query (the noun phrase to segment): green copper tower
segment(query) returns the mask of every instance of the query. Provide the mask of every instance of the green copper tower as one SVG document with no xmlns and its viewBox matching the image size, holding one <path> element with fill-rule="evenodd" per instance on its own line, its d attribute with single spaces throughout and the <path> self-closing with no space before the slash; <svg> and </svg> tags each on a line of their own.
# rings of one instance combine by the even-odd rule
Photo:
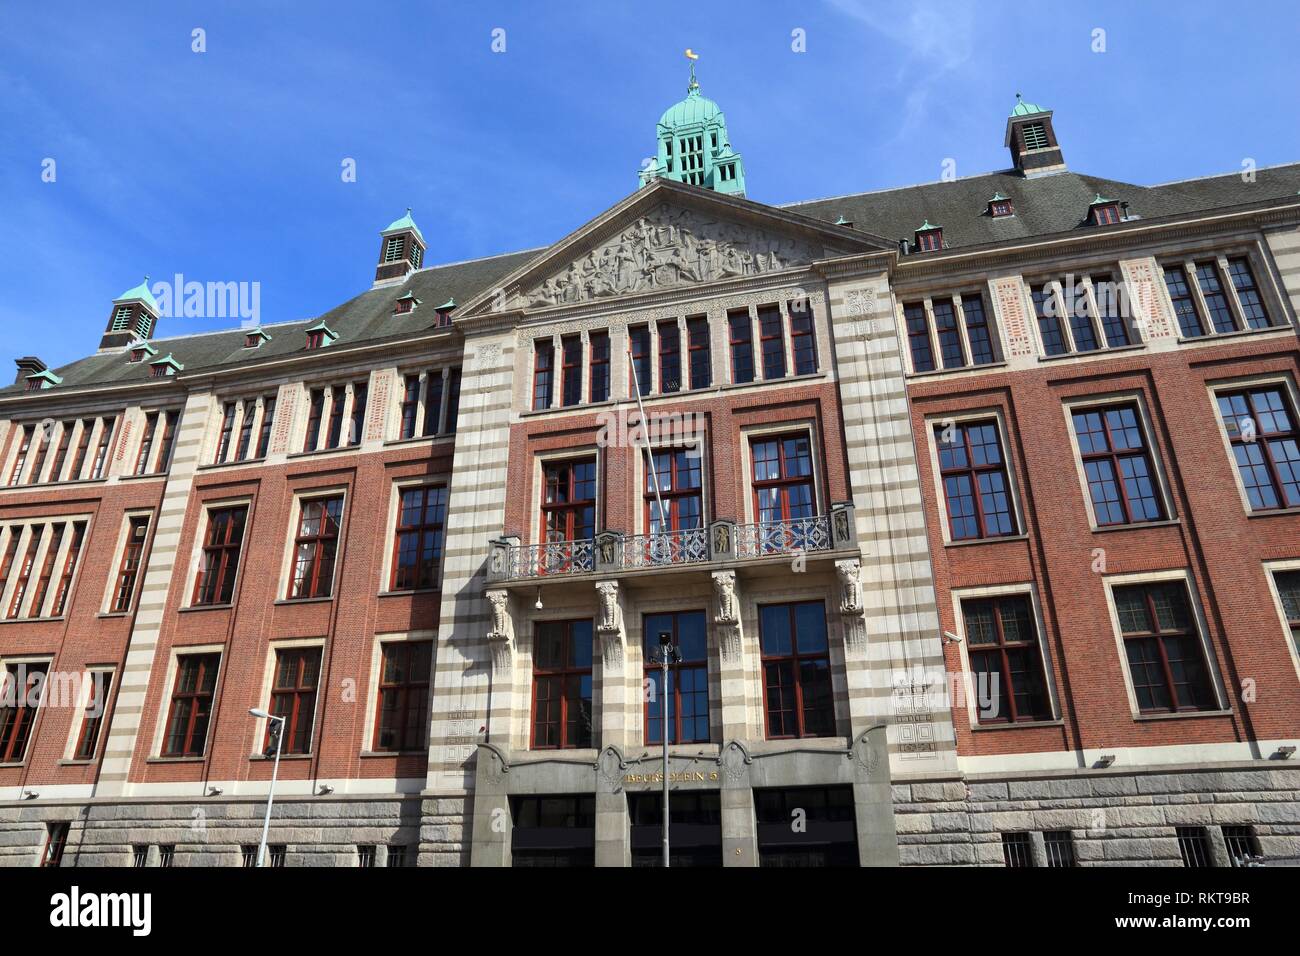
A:
<svg viewBox="0 0 1300 956">
<path fill-rule="evenodd" d="M 703 96 L 695 76 L 695 55 L 687 50 L 687 55 L 692 61 L 687 96 L 664 112 L 657 125 L 657 154 L 653 161 L 647 161 L 640 173 L 640 185 L 644 186 L 656 178 L 663 177 L 729 194 L 743 195 L 745 191 L 743 164 L 740 155 L 732 150 L 723 113 L 715 102 Z"/>
</svg>

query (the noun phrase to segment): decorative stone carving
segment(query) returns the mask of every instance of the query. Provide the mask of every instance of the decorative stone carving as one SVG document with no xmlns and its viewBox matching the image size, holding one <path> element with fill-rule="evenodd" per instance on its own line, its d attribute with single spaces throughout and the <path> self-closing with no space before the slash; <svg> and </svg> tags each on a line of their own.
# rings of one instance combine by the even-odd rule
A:
<svg viewBox="0 0 1300 956">
<path fill-rule="evenodd" d="M 718 759 L 719 764 L 723 767 L 723 772 L 728 783 L 736 784 L 747 775 L 749 765 L 754 761 L 742 743 L 733 739 L 725 745 Z"/>
<path fill-rule="evenodd" d="M 601 640 L 604 663 L 606 667 L 622 667 L 624 646 L 623 625 L 622 613 L 619 600 L 619 581 L 598 581 L 595 586 L 598 594 L 600 615 L 596 628 Z"/>
<path fill-rule="evenodd" d="M 513 620 L 509 607 L 509 592 L 505 590 L 491 590 L 486 592 L 491 614 L 491 628 L 487 636 L 492 649 L 494 670 L 501 672 L 509 672 L 513 647 Z"/>
<path fill-rule="evenodd" d="M 778 271 L 805 264 L 824 255 L 824 250 L 798 239 L 707 217 L 696 212 L 664 203 L 524 295 L 529 307 L 544 307 L 585 302 L 594 299 L 675 287 L 689 282 L 698 283 Z"/>
<path fill-rule="evenodd" d="M 860 579 L 860 561 L 856 559 L 845 559 L 834 562 L 840 587 L 839 613 L 841 617 L 846 653 L 863 653 L 866 648 L 866 632 L 863 594 Z"/>
<path fill-rule="evenodd" d="M 715 623 L 722 624 L 739 622 L 735 588 L 735 571 L 729 571 L 714 572 L 712 576 L 717 604 L 717 611 L 715 617 Z"/>
<path fill-rule="evenodd" d="M 596 763 L 596 770 L 601 780 L 609 792 L 618 793 L 622 791 L 624 774 L 628 766 L 621 753 L 617 748 L 611 745 L 606 747 L 599 756 Z"/>
</svg>

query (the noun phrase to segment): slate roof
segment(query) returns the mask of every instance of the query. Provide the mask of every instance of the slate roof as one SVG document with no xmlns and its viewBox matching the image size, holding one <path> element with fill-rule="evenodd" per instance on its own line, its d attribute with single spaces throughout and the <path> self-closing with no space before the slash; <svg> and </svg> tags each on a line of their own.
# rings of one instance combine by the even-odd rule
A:
<svg viewBox="0 0 1300 956">
<path fill-rule="evenodd" d="M 1265 204 L 1300 195 L 1300 162 L 1257 170 L 1255 183 L 1245 183 L 1239 172 L 1146 187 L 1067 171 L 1029 179 L 1012 169 L 960 179 L 789 204 L 780 208 L 833 223 L 842 216 L 864 232 L 891 239 L 912 238 L 924 220 L 942 227 L 946 250 L 1052 235 L 1093 228 L 1085 224 L 1088 207 L 1098 193 L 1129 204 L 1128 213 L 1148 221 L 1209 210 Z M 152 340 L 161 355 L 172 352 L 188 373 L 293 354 L 304 348 L 306 328 L 321 321 L 340 335 L 331 348 L 353 342 L 395 340 L 432 326 L 436 311 L 426 303 L 469 300 L 545 250 L 533 249 L 463 262 L 429 267 L 412 274 L 404 283 L 369 290 L 321 315 L 293 322 L 262 326 L 272 338 L 253 352 L 242 347 L 248 330 L 241 328 Z M 149 363 L 130 364 L 124 351 L 93 355 L 55 370 L 63 379 L 60 388 L 149 380 Z M 996 192 L 1012 199 L 1015 216 L 992 219 L 986 207 Z M 394 301 L 409 291 L 427 304 L 409 315 L 393 315 Z M 0 390 L 0 395 L 23 391 L 23 382 Z"/>
</svg>

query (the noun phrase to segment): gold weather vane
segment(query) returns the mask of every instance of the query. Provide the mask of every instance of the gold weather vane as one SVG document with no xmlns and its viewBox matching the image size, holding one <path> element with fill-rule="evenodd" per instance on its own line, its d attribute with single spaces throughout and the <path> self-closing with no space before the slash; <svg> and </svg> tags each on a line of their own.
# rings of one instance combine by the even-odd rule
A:
<svg viewBox="0 0 1300 956">
<path fill-rule="evenodd" d="M 695 61 L 699 59 L 699 55 L 689 48 L 684 51 L 684 55 L 691 61 L 690 86 L 694 87 L 698 85 L 696 80 L 695 69 Z"/>
</svg>

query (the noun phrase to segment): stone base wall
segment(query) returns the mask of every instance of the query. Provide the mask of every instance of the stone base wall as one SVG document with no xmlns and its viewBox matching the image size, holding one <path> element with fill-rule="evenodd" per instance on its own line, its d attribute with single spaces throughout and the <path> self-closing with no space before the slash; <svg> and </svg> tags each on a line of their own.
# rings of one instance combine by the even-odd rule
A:
<svg viewBox="0 0 1300 956">
<path fill-rule="evenodd" d="M 1281 769 L 1278 761 L 1265 766 L 1170 769 L 1146 772 L 1105 771 L 1052 775 L 983 775 L 966 778 L 893 785 L 901 864 L 907 866 L 960 865 L 1004 865 L 1002 833 L 1029 832 L 1035 865 L 1047 865 L 1042 835 L 1045 831 L 1070 830 L 1076 859 L 1081 866 L 1134 865 L 1182 866 L 1175 827 L 1205 826 L 1214 865 L 1229 865 L 1222 826 L 1251 825 L 1267 861 L 1300 860 L 1300 766 Z"/>
</svg>

